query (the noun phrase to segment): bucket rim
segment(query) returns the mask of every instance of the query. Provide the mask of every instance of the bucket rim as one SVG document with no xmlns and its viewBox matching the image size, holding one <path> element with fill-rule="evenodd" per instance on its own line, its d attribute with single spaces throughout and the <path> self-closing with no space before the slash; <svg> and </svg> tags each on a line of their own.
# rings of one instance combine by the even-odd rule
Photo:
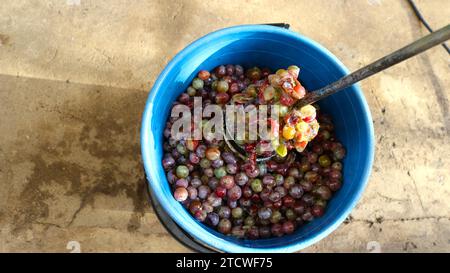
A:
<svg viewBox="0 0 450 273">
<path fill-rule="evenodd" d="M 367 152 L 368 160 L 364 167 L 361 178 L 362 183 L 358 186 L 357 190 L 345 204 L 342 213 L 320 231 L 301 241 L 288 242 L 282 246 L 258 248 L 240 245 L 234 243 L 216 236 L 205 229 L 197 222 L 193 218 L 188 219 L 178 210 L 168 204 L 164 198 L 165 194 L 162 191 L 162 183 L 154 183 L 152 178 L 157 171 L 156 164 L 151 162 L 149 155 L 149 150 L 154 149 L 154 143 L 151 134 L 150 127 L 153 108 L 153 101 L 157 95 L 155 91 L 159 89 L 171 70 L 182 60 L 188 55 L 195 51 L 198 47 L 211 42 L 218 37 L 239 32 L 263 32 L 282 35 L 306 44 L 317 49 L 329 58 L 343 74 L 349 74 L 349 70 L 344 66 L 342 62 L 327 49 L 311 39 L 291 30 L 268 25 L 240 25 L 217 30 L 206 35 L 198 39 L 190 44 L 173 57 L 158 77 L 153 86 L 148 97 L 143 115 L 141 127 L 141 152 L 147 179 L 148 186 L 152 187 L 159 202 L 164 209 L 177 224 L 196 239 L 216 249 L 227 252 L 250 252 L 254 253 L 275 252 L 295 252 L 307 247 L 319 241 L 327 236 L 341 224 L 355 207 L 367 185 L 373 163 L 374 155 L 374 130 L 370 110 L 364 96 L 359 84 L 354 84 L 351 88 L 357 91 L 352 93 L 363 108 L 364 118 L 364 122 L 368 128 L 367 132 L 370 137 L 365 145 Z M 191 222 L 195 221 L 195 226 Z"/>
</svg>

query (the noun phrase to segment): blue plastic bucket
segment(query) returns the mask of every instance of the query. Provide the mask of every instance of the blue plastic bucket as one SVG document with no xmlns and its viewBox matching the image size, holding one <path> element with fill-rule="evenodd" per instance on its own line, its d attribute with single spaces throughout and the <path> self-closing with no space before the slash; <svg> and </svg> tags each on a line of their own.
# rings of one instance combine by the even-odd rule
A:
<svg viewBox="0 0 450 273">
<path fill-rule="evenodd" d="M 223 235 L 198 222 L 173 197 L 161 163 L 163 152 L 162 146 L 164 125 L 171 109 L 171 104 L 188 86 L 200 69 L 210 70 L 221 64 L 240 64 L 246 67 L 255 65 L 275 69 L 295 64 L 301 67 L 300 78 L 308 90 L 313 90 L 332 82 L 349 73 L 344 65 L 326 49 L 310 39 L 289 30 L 273 26 L 257 25 L 245 25 L 223 29 L 209 34 L 195 41 L 176 55 L 159 76 L 150 93 L 143 116 L 141 134 L 142 156 L 149 185 L 164 209 L 177 224 L 197 240 L 209 246 L 224 252 L 293 252 L 309 246 L 327 236 L 341 224 L 355 206 L 367 184 L 373 162 L 374 146 L 374 135 L 371 114 L 360 87 L 355 85 L 328 98 L 319 103 L 324 112 L 332 115 L 338 137 L 347 149 L 347 155 L 344 161 L 344 182 L 342 188 L 337 192 L 329 203 L 325 215 L 303 226 L 293 234 L 277 238 L 254 240 L 242 240 Z"/>
</svg>

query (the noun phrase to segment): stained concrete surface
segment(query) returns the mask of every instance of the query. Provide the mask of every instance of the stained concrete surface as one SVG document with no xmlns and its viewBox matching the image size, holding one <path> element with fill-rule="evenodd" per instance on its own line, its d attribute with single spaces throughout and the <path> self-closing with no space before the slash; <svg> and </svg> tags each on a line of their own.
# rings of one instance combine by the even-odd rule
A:
<svg viewBox="0 0 450 273">
<path fill-rule="evenodd" d="M 68 241 L 79 241 L 82 252 L 172 252 L 189 251 L 172 238 L 160 224 L 149 204 L 140 156 L 139 123 L 148 92 L 160 71 L 177 52 L 197 38 L 214 30 L 233 25 L 253 23 L 289 22 L 292 29 L 314 39 L 332 51 L 351 71 L 427 33 L 414 16 L 405 0 L 332 1 L 105 1 L 69 0 L 51 1 L 20 1 L 2 2 L 0 15 L 0 252 L 67 252 Z M 427 52 L 363 82 L 362 87 L 372 112 L 376 136 L 376 156 L 369 184 L 361 200 L 345 223 L 328 237 L 303 252 L 366 252 L 372 249 L 388 252 L 450 252 L 450 160 L 449 55 L 439 46 Z M 450 17 L 450 5 L 447 0 L 415 1 L 434 29 L 447 24 Z"/>
</svg>

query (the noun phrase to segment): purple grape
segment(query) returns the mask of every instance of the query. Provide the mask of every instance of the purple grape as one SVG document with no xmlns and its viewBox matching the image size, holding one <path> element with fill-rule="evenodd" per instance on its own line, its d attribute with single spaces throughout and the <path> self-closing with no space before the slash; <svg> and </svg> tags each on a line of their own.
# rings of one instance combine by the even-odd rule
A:
<svg viewBox="0 0 450 273">
<path fill-rule="evenodd" d="M 194 153 L 192 151 L 189 155 L 189 161 L 193 164 L 198 164 L 200 162 L 200 158 Z"/>
<path fill-rule="evenodd" d="M 230 218 L 231 213 L 231 209 L 227 206 L 222 206 L 218 208 L 217 214 L 218 214 L 220 218 L 228 218 L 226 219 Z"/>
<path fill-rule="evenodd" d="M 242 195 L 242 191 L 240 187 L 236 185 L 235 185 L 228 191 L 227 195 L 229 199 L 234 201 L 240 199 Z"/>
<path fill-rule="evenodd" d="M 279 193 L 281 197 L 284 197 L 287 193 L 287 192 L 286 188 L 279 186 L 275 188 L 275 191 Z"/>
<path fill-rule="evenodd" d="M 192 180 L 191 178 L 190 184 L 192 187 L 197 188 L 201 185 L 202 185 L 202 183 L 200 179 L 198 178 L 193 178 Z"/>
<path fill-rule="evenodd" d="M 177 180 L 175 184 L 177 186 L 175 187 L 180 187 L 187 188 L 189 184 L 187 180 L 183 178 L 181 178 Z"/>
<path fill-rule="evenodd" d="M 201 144 L 199 146 L 198 144 L 196 151 L 195 151 L 197 156 L 201 158 L 204 158 L 205 156 L 206 151 L 207 147 L 205 145 Z"/>
<path fill-rule="evenodd" d="M 163 159 L 162 161 L 163 167 L 166 170 L 168 170 L 174 167 L 176 162 L 172 155 L 168 154 L 166 154 Z"/>
<path fill-rule="evenodd" d="M 237 200 L 233 200 L 229 199 L 227 202 L 227 205 L 232 209 L 237 208 L 238 204 Z"/>
<path fill-rule="evenodd" d="M 197 189 L 191 186 L 189 186 L 188 188 L 187 186 L 188 195 L 189 199 L 191 199 L 192 200 L 197 198 Z"/>
<path fill-rule="evenodd" d="M 265 175 L 262 180 L 263 184 L 268 187 L 274 187 L 276 183 L 275 180 L 275 178 L 271 175 Z"/>
<path fill-rule="evenodd" d="M 226 172 L 229 174 L 236 174 L 238 168 L 236 164 L 227 164 L 226 167 Z"/>
<path fill-rule="evenodd" d="M 267 208 L 263 207 L 258 210 L 258 217 L 261 219 L 266 220 L 270 218 L 272 214 L 272 210 L 269 208 Z"/>
<path fill-rule="evenodd" d="M 236 174 L 235 178 L 235 182 L 240 186 L 244 186 L 249 180 L 248 176 L 243 172 L 239 172 L 241 173 Z"/>
<path fill-rule="evenodd" d="M 271 193 L 270 193 L 268 198 L 270 198 L 268 199 L 272 202 L 276 202 L 281 200 L 281 198 L 282 198 L 280 193 L 276 191 L 275 191 Z"/>
<path fill-rule="evenodd" d="M 206 196 L 208 196 L 210 192 L 210 188 L 204 185 L 202 185 L 197 188 L 198 193 L 198 197 L 201 199 L 204 199 L 208 197 Z"/>
<path fill-rule="evenodd" d="M 212 213 L 208 213 L 207 217 L 207 221 L 206 221 L 209 225 L 214 227 L 218 225 L 220 218 L 219 220 L 219 215 L 217 213 L 211 212 Z"/>
<path fill-rule="evenodd" d="M 237 164 L 237 162 L 236 158 L 233 154 L 228 152 L 224 152 L 223 154 L 222 152 L 222 157 L 224 161 L 228 164 Z"/>
<path fill-rule="evenodd" d="M 223 166 L 224 165 L 224 161 L 222 159 L 219 159 L 215 160 L 211 162 L 211 166 L 214 168 L 219 168 Z"/>
<path fill-rule="evenodd" d="M 290 196 L 291 196 L 296 199 L 301 198 L 301 196 L 302 196 L 304 192 L 302 187 L 301 186 L 296 184 L 297 185 L 293 185 L 289 190 L 289 192 Z"/>
<path fill-rule="evenodd" d="M 219 180 L 217 178 L 213 177 L 212 177 L 208 179 L 208 186 L 211 188 L 209 189 L 215 190 L 219 184 Z"/>
<path fill-rule="evenodd" d="M 178 179 L 174 173 L 173 169 L 172 171 L 171 169 L 167 174 L 167 179 L 170 184 L 172 184 L 176 182 L 177 179 L 178 181 Z"/>
</svg>

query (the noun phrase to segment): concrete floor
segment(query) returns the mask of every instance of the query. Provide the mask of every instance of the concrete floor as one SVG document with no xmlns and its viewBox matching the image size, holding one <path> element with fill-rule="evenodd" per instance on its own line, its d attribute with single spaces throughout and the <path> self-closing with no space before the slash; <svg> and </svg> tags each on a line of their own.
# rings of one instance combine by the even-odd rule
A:
<svg viewBox="0 0 450 273">
<path fill-rule="evenodd" d="M 353 70 L 426 34 L 426 30 L 419 24 L 406 2 L 402 0 L 320 1 L 226 1 L 101 1 L 79 0 L 35 1 L 19 0 L 2 3 L 0 12 L 0 252 L 67 252 L 68 241 L 79 241 L 82 252 L 176 252 L 188 250 L 174 240 L 163 228 L 149 205 L 140 156 L 139 125 L 148 91 L 165 64 L 180 50 L 195 39 L 216 29 L 239 24 L 277 22 L 289 22 L 292 28 L 324 45 Z M 369 185 L 362 199 L 347 221 L 328 237 L 304 251 L 309 252 L 366 252 L 373 247 L 384 252 L 450 252 L 450 90 L 449 55 L 439 46 L 425 53 L 363 82 L 362 86 L 372 112 L 376 134 L 376 156 Z M 446 0 L 415 0 L 434 29 L 447 24 L 450 17 L 450 3 Z"/>
</svg>

